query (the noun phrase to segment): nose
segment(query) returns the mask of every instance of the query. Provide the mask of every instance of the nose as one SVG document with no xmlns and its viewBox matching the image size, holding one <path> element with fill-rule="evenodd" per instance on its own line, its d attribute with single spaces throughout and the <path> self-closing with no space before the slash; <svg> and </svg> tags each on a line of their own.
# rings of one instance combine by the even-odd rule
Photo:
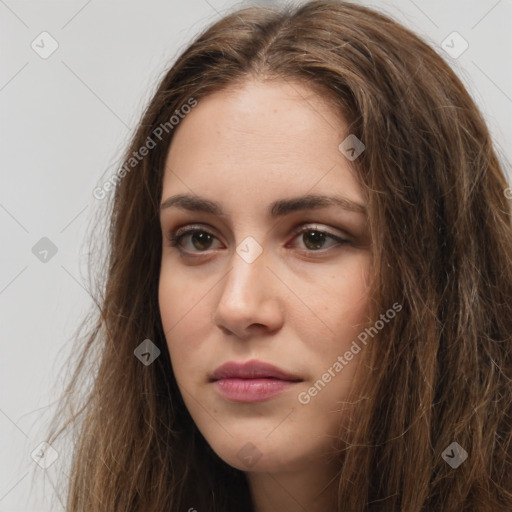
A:
<svg viewBox="0 0 512 512">
<path fill-rule="evenodd" d="M 221 281 L 221 291 L 212 315 L 213 322 L 222 330 L 241 338 L 246 339 L 257 333 L 274 333 L 282 327 L 284 319 L 284 304 L 282 300 L 282 294 L 284 294 L 284 286 L 268 267 L 264 251 L 252 264 L 245 261 L 238 253 L 234 252 L 231 261 L 231 268 Z"/>
</svg>

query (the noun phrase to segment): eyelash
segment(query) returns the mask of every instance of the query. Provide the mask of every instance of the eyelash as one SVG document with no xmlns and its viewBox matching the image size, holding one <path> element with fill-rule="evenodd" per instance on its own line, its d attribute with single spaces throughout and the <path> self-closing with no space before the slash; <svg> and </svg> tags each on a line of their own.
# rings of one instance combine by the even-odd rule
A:
<svg viewBox="0 0 512 512">
<path fill-rule="evenodd" d="M 188 251 L 179 247 L 183 238 L 189 235 L 199 232 L 208 234 L 215 238 L 215 235 L 202 227 L 187 227 L 185 228 L 179 228 L 169 234 L 168 237 L 169 245 L 173 247 L 178 247 L 181 252 L 191 254 L 206 254 L 209 250 L 201 251 Z M 349 240 L 344 239 L 313 225 L 309 225 L 307 226 L 301 226 L 293 231 L 294 240 L 304 233 L 312 231 L 320 233 L 333 240 L 337 243 L 330 247 L 338 247 L 350 243 Z M 300 250 L 310 253 L 323 253 L 331 248 L 326 249 L 319 249 L 317 250 L 305 249 Z"/>
</svg>

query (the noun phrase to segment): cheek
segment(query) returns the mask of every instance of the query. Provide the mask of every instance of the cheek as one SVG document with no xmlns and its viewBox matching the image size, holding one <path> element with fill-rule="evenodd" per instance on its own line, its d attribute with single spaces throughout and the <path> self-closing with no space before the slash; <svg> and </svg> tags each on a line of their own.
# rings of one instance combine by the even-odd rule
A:
<svg viewBox="0 0 512 512">
<path fill-rule="evenodd" d="M 343 266 L 339 266 L 322 277 L 322 288 L 318 287 L 314 293 L 309 291 L 308 295 L 312 301 L 312 309 L 334 333 L 345 335 L 348 331 L 357 331 L 362 328 L 361 323 L 365 321 L 368 312 L 369 284 L 369 257 L 365 254 L 359 254 L 345 261 Z"/>
<path fill-rule="evenodd" d="M 178 294 L 181 290 L 180 280 L 178 275 L 175 279 L 171 279 L 168 272 L 163 268 L 162 268 L 159 281 L 158 296 L 159 306 L 162 323 L 165 335 L 168 336 L 168 335 L 175 325 L 180 314 L 183 305 L 177 300 Z"/>
<path fill-rule="evenodd" d="M 173 265 L 169 262 L 163 261 L 161 269 L 159 281 L 158 296 L 160 312 L 162 322 L 166 336 L 175 332 L 183 328 L 197 312 L 201 307 L 201 299 L 205 295 L 200 282 L 195 282 L 187 273 L 180 269 L 179 265 Z"/>
<path fill-rule="evenodd" d="M 198 356 L 194 357 L 208 338 L 206 331 L 210 313 L 208 307 L 207 287 L 199 282 L 193 282 L 188 275 L 178 270 L 177 266 L 174 266 L 171 271 L 163 267 L 160 275 L 158 297 L 161 320 L 175 375 L 179 379 L 181 373 L 190 375 L 194 365 L 197 361 Z"/>
<path fill-rule="evenodd" d="M 368 277 L 369 259 L 364 256 L 347 260 L 334 271 L 325 274 L 317 281 L 323 285 L 313 293 L 310 291 L 308 297 L 312 306 L 311 311 L 307 317 L 294 313 L 294 323 L 303 326 L 303 337 L 307 344 L 304 348 L 312 385 L 330 369 L 336 376 L 329 374 L 324 376 L 330 380 L 314 400 L 313 409 L 318 410 L 324 409 L 335 410 L 337 401 L 349 397 L 355 373 L 365 346 L 358 342 L 359 347 L 353 344 L 367 325 L 369 309 L 368 299 L 369 295 Z M 338 356 L 343 356 L 350 350 L 358 351 L 355 355 L 349 354 L 347 362 L 340 371 L 335 371 L 339 367 Z"/>
</svg>

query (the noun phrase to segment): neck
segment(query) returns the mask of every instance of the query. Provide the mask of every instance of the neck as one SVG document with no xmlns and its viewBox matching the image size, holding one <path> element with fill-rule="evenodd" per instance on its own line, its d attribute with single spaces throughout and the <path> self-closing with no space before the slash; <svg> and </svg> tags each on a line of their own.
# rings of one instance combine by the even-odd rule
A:
<svg viewBox="0 0 512 512">
<path fill-rule="evenodd" d="M 336 468 L 332 467 L 326 472 L 326 468 L 310 467 L 300 472 L 282 472 L 278 473 L 260 472 L 250 472 L 246 474 L 250 489 L 255 512 L 273 512 L 286 510 L 288 512 L 335 512 L 337 508 L 338 475 Z"/>
</svg>

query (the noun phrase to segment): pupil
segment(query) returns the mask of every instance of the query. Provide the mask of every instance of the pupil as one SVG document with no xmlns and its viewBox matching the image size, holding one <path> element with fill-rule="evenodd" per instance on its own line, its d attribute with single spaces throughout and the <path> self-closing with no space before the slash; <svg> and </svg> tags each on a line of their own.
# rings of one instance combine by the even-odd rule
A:
<svg viewBox="0 0 512 512">
<path fill-rule="evenodd" d="M 197 232 L 192 235 L 193 244 L 196 249 L 200 249 L 203 250 L 208 248 L 209 243 L 211 243 L 211 236 L 207 233 L 201 232 Z M 197 244 L 194 242 L 196 241 L 200 242 Z"/>
<path fill-rule="evenodd" d="M 310 249 L 320 249 L 322 246 L 325 239 L 325 235 L 323 233 L 316 231 L 311 231 L 305 232 L 304 237 L 305 245 Z M 312 244 L 307 243 L 306 240 L 308 240 L 312 241 Z"/>
</svg>

